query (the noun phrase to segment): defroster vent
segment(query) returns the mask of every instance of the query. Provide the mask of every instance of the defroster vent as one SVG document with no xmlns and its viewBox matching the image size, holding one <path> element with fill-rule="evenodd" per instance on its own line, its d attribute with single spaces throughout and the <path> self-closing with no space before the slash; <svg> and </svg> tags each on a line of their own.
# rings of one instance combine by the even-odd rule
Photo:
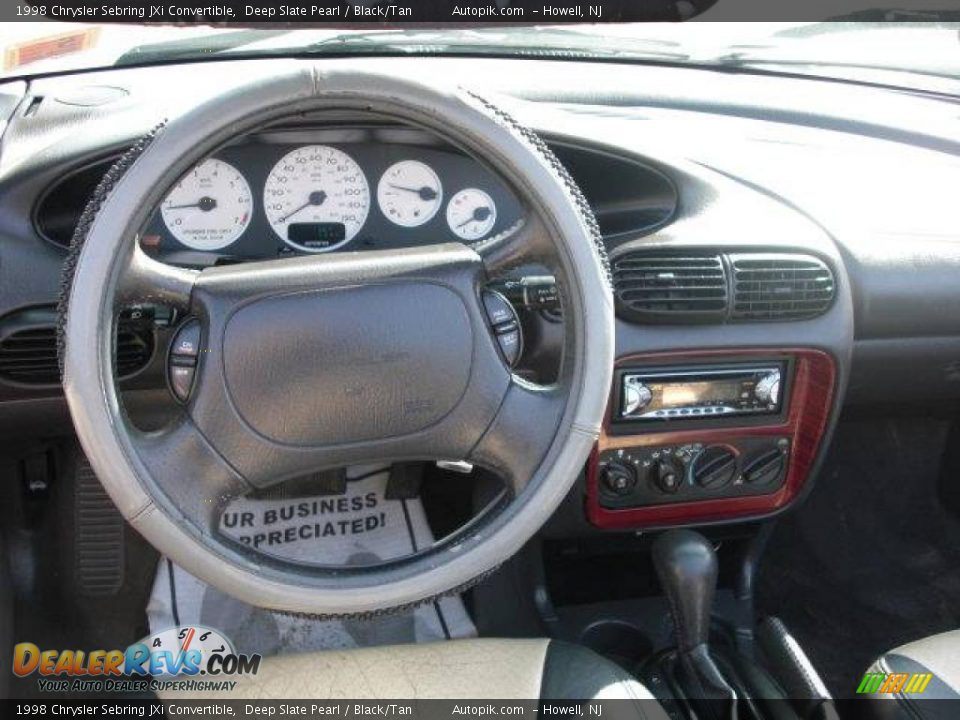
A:
<svg viewBox="0 0 960 720">
<path fill-rule="evenodd" d="M 830 269 L 824 262 L 813 256 L 798 254 L 739 254 L 730 256 L 733 278 L 733 302 L 731 318 L 735 320 L 756 321 L 798 320 L 810 318 L 824 313 L 833 302 L 835 291 L 834 277 Z"/>
<path fill-rule="evenodd" d="M 723 321 L 727 308 L 727 283 L 721 255 L 659 255 L 642 252 L 624 254 L 613 261 L 613 272 L 616 297 L 622 315 L 635 321 L 653 323 L 657 322 L 670 323 Z"/>
</svg>

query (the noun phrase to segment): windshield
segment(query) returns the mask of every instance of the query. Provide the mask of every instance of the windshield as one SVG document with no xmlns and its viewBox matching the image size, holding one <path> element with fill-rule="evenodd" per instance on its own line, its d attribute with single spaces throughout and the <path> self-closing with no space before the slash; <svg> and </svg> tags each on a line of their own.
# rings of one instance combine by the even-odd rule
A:
<svg viewBox="0 0 960 720">
<path fill-rule="evenodd" d="M 234 57 L 301 55 L 457 54 L 615 60 L 715 67 L 731 70 L 762 70 L 851 79 L 937 91 L 960 95 L 960 22 L 877 22 L 861 20 L 799 23 L 631 23 L 501 26 L 378 28 L 351 30 L 328 28 L 293 29 L 213 28 L 202 26 L 95 25 L 48 22 L 0 24 L 0 42 L 4 47 L 4 77 L 12 77 L 120 65 L 140 65 Z M 872 11 L 865 11 L 856 17 L 872 17 Z M 894 11 L 885 11 L 883 17 L 897 17 Z"/>
</svg>

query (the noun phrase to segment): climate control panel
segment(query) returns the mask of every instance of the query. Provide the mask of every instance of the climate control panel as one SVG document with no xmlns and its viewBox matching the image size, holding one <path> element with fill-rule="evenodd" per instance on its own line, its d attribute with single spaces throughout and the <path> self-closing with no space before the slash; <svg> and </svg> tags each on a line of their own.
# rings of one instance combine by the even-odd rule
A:
<svg viewBox="0 0 960 720">
<path fill-rule="evenodd" d="M 784 484 L 790 452 L 790 441 L 788 437 L 743 436 L 729 442 L 717 443 L 692 442 L 673 445 L 642 445 L 605 450 L 598 457 L 597 476 L 601 506 L 610 509 L 636 508 L 651 505 L 769 494 L 778 490 Z"/>
</svg>

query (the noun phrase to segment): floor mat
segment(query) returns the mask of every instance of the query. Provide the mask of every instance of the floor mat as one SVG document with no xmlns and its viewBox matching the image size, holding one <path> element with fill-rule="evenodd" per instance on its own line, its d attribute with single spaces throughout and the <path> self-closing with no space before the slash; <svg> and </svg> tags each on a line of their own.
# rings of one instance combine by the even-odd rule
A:
<svg viewBox="0 0 960 720">
<path fill-rule="evenodd" d="M 221 520 L 221 532 L 264 553 L 281 558 L 325 565 L 368 565 L 395 558 L 430 545 L 434 539 L 419 499 L 385 500 L 388 469 L 351 468 L 346 494 L 236 500 L 226 509 Z M 232 640 L 236 651 L 269 655 L 338 648 L 419 642 L 475 636 L 476 631 L 459 596 L 448 597 L 403 613 L 370 619 L 318 620 L 278 613 L 248 605 L 204 583 L 163 557 L 159 564 L 147 612 L 153 634 L 173 626 L 201 625 L 219 630 Z"/>
<path fill-rule="evenodd" d="M 937 488 L 949 422 L 932 418 L 910 417 L 894 419 L 854 419 L 840 424 L 816 486 L 803 506 L 779 520 L 762 561 L 757 602 L 761 613 L 781 616 L 806 650 L 836 697 L 853 695 L 867 665 L 881 653 L 901 643 L 960 626 L 960 523 L 939 502 Z"/>
</svg>

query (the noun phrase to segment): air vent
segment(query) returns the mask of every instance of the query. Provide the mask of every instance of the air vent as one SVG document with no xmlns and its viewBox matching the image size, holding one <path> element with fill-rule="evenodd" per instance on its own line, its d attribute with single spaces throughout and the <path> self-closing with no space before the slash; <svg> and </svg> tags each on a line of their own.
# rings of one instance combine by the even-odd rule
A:
<svg viewBox="0 0 960 720">
<path fill-rule="evenodd" d="M 55 328 L 51 326 L 17 330 L 0 341 L 0 376 L 18 383 L 43 385 L 59 383 L 59 375 Z"/>
<path fill-rule="evenodd" d="M 719 255 L 697 256 L 672 255 L 660 256 L 643 253 L 629 253 L 613 260 L 613 271 L 616 296 L 622 314 L 636 321 L 669 323 L 722 321 L 727 309 L 727 286 L 723 264 Z"/>
<path fill-rule="evenodd" d="M 19 384 L 32 385 L 58 385 L 60 380 L 57 352 L 55 311 L 46 308 L 28 310 L 5 318 L 0 326 L 0 378 Z M 117 372 L 120 377 L 128 377 L 145 367 L 153 354 L 154 340 L 152 328 L 148 324 L 123 324 L 117 332 L 116 361 Z"/>
<path fill-rule="evenodd" d="M 833 302 L 835 290 L 834 278 L 828 266 L 816 257 L 805 255 L 785 255 L 746 254 L 729 256 L 733 273 L 733 304 L 731 318 L 735 320 L 759 321 L 772 320 L 799 320 L 814 317 L 825 312 Z"/>
<path fill-rule="evenodd" d="M 116 373 L 121 378 L 131 376 L 146 366 L 152 356 L 154 348 L 154 335 L 151 327 L 143 324 L 137 324 L 128 326 L 121 325 L 117 331 L 116 355 Z"/>
</svg>

